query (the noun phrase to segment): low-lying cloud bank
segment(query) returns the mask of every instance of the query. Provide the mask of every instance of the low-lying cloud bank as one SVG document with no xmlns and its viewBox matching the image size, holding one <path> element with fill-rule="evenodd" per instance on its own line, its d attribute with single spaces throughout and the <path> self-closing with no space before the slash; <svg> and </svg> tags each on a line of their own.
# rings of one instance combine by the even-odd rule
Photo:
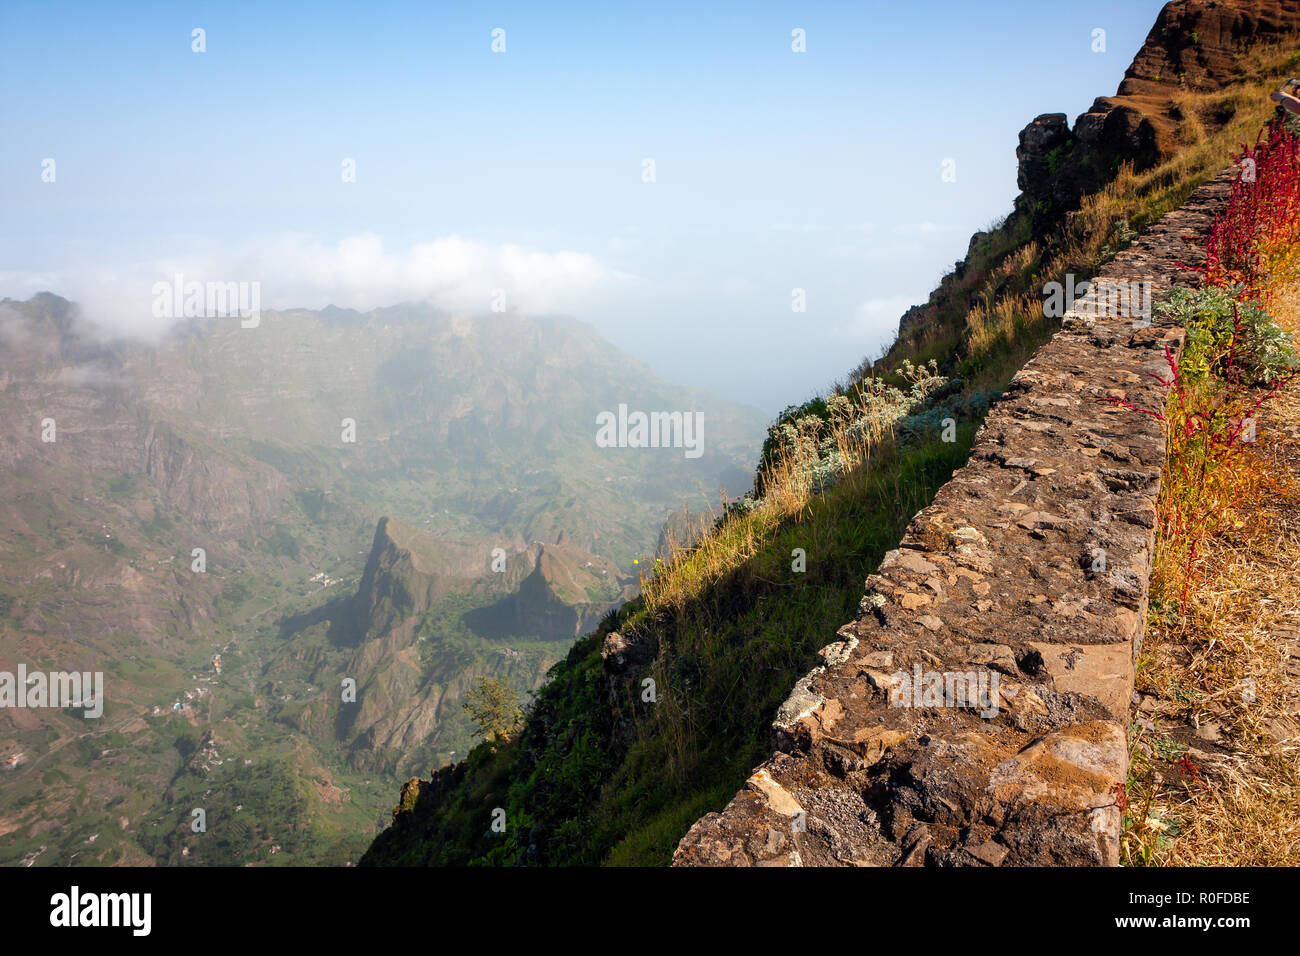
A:
<svg viewBox="0 0 1300 956">
<path fill-rule="evenodd" d="M 81 303 L 87 318 L 109 334 L 153 339 L 167 332 L 177 318 L 156 307 L 159 283 L 173 284 L 180 275 L 185 283 L 259 284 L 261 309 L 320 308 L 330 304 L 362 311 L 407 301 L 431 301 L 443 309 L 476 313 L 505 309 L 534 313 L 580 313 L 614 296 L 635 278 L 607 267 L 589 254 L 572 251 L 547 252 L 512 244 L 492 244 L 453 235 L 411 245 L 403 249 L 387 249 L 381 235 L 365 233 L 328 244 L 297 233 L 254 241 L 237 250 L 197 250 L 144 262 L 106 265 L 103 261 L 75 263 L 39 273 L 0 272 L 0 295 L 23 299 L 40 291 L 50 291 Z"/>
</svg>

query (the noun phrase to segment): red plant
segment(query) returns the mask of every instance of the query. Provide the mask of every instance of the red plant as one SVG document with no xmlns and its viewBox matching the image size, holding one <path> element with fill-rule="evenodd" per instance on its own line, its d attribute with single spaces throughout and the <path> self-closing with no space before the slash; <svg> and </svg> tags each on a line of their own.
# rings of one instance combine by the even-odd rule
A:
<svg viewBox="0 0 1300 956">
<path fill-rule="evenodd" d="M 1201 786 L 1208 790 L 1210 788 L 1201 775 L 1199 765 L 1194 762 L 1190 756 L 1190 751 L 1185 751 L 1175 765 L 1185 775 L 1191 778 Z"/>
<path fill-rule="evenodd" d="M 1188 407 L 1186 392 L 1180 379 L 1178 364 L 1167 345 L 1165 351 L 1166 363 L 1170 369 L 1170 377 L 1166 378 L 1154 372 L 1147 373 L 1163 386 L 1172 389 L 1179 403 L 1181 438 L 1188 439 L 1196 437 L 1198 431 L 1204 434 L 1213 453 L 1203 460 L 1203 466 L 1214 464 L 1235 449 L 1243 431 L 1249 422 L 1253 421 L 1255 412 L 1300 374 L 1300 365 L 1287 375 L 1277 379 L 1252 402 L 1243 388 L 1234 390 L 1230 395 L 1230 400 L 1217 407 L 1193 410 Z M 1149 416 L 1167 425 L 1171 422 L 1164 413 L 1141 408 L 1126 400 L 1113 396 L 1106 396 L 1101 401 Z M 1234 329 L 1225 377 L 1230 385 L 1239 385 L 1239 377 L 1233 367 L 1240 324 L 1238 320 L 1234 320 Z M 1232 399 L 1244 397 L 1250 403 L 1242 413 L 1234 416 L 1224 411 L 1240 404 Z"/>
<path fill-rule="evenodd" d="M 1178 363 L 1169 347 L 1165 347 L 1165 360 L 1170 372 L 1168 377 L 1152 372 L 1151 377 L 1173 393 L 1178 405 L 1170 414 L 1140 407 L 1118 396 L 1107 396 L 1100 401 L 1148 416 L 1164 424 L 1170 431 L 1170 438 L 1184 453 L 1170 455 L 1169 464 L 1177 468 L 1179 484 L 1186 488 L 1204 487 L 1208 476 L 1243 450 L 1243 445 L 1253 440 L 1251 435 L 1243 435 L 1259 408 L 1300 375 L 1300 366 L 1271 383 L 1269 389 L 1254 392 L 1243 383 L 1236 364 L 1237 342 L 1242 333 L 1241 323 L 1234 307 L 1234 324 L 1224 376 L 1228 387 L 1221 401 L 1198 407 L 1189 400 L 1188 390 L 1180 374 Z M 1177 507 L 1161 508 L 1160 535 L 1166 539 L 1189 537 L 1179 602 L 1181 609 L 1188 605 L 1192 586 L 1197 577 L 1199 550 L 1197 536 L 1188 534 L 1190 524 L 1199 524 L 1198 518 Z M 1200 453 L 1191 453 L 1199 445 Z"/>
<path fill-rule="evenodd" d="M 1127 810 L 1129 806 L 1129 801 L 1124 783 L 1118 782 L 1111 785 L 1109 792 L 1114 798 L 1114 805 L 1122 812 Z"/>
<path fill-rule="evenodd" d="M 1212 227 L 1207 240 L 1207 261 L 1202 269 L 1208 281 L 1219 286 L 1243 284 L 1244 296 L 1264 300 L 1267 294 L 1265 283 L 1273 256 L 1286 253 L 1300 241 L 1300 142 L 1282 121 L 1274 120 L 1262 129 L 1253 147 L 1243 143 L 1240 153 L 1234 156 L 1239 172 L 1233 182 L 1228 206 Z"/>
</svg>

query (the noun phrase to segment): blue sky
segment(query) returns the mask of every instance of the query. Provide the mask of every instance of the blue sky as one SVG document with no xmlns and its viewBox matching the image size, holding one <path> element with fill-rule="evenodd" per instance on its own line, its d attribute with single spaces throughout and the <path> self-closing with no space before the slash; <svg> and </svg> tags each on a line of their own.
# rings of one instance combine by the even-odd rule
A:
<svg viewBox="0 0 1300 956">
<path fill-rule="evenodd" d="M 426 297 L 458 310 L 486 312 L 495 287 L 520 311 L 571 313 L 675 383 L 704 386 L 772 412 L 815 393 L 891 340 L 901 310 L 924 297 L 964 250 L 971 233 L 1008 212 L 1015 194 L 1015 135 L 1037 113 L 1061 111 L 1073 118 L 1116 87 L 1161 7 L 1158 1 L 1056 2 L 385 4 L 24 4 L 0 5 L 0 295 L 23 297 L 43 288 L 83 300 L 94 317 L 113 329 L 155 334 L 148 298 L 152 282 L 182 268 L 188 278 L 260 281 L 264 306 L 377 306 Z M 807 312 L 790 311 L 794 288 L 806 289 Z M 957 182 L 940 181 L 945 158 L 956 160 Z M 206 53 L 191 51 L 193 28 L 206 31 Z M 1092 52 L 1092 30 L 1106 30 L 1106 52 Z M 806 33 L 806 53 L 790 49 L 795 27 Z M 490 49 L 495 28 L 505 29 L 505 53 Z M 47 157 L 57 163 L 54 183 L 40 179 Z M 642 181 L 645 159 L 654 160 L 655 182 Z M 347 159 L 355 161 L 355 183 L 340 176 Z"/>
</svg>

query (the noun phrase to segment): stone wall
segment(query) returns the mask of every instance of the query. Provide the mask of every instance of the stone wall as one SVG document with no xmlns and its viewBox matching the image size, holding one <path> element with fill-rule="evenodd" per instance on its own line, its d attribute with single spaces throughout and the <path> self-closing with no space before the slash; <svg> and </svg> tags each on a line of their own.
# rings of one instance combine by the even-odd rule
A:
<svg viewBox="0 0 1300 956">
<path fill-rule="evenodd" d="M 1147 284 L 1155 296 L 1173 284 L 1194 284 L 1199 276 L 1179 265 L 1203 262 L 1202 238 L 1227 198 L 1230 170 L 1167 215 L 1100 271 L 1091 291 L 1064 316 L 1062 328 L 1016 375 L 978 433 L 969 462 L 955 473 L 869 580 L 859 613 L 820 654 L 824 662 L 799 681 L 774 721 L 775 751 L 726 807 L 699 820 L 679 843 L 673 865 L 1117 865 L 1134 659 L 1143 633 L 1165 438 L 1161 422 L 1106 401 L 1116 396 L 1145 409 L 1163 409 L 1168 390 L 1154 376 L 1168 377 L 1167 353 L 1181 355 L 1183 330 L 1142 321 L 1107 292 Z"/>
</svg>

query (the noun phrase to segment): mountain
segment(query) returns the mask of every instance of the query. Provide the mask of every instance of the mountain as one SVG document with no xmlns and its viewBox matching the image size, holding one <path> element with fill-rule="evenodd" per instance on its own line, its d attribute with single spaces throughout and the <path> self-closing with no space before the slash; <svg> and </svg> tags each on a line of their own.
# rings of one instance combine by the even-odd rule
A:
<svg viewBox="0 0 1300 956">
<path fill-rule="evenodd" d="M 108 704 L 98 721 L 71 710 L 0 709 L 0 863 L 344 862 L 364 848 L 400 771 L 439 765 L 472 745 L 458 698 L 478 674 L 506 677 L 520 693 L 532 690 L 574 637 L 636 591 L 640 561 L 653 553 L 665 516 L 686 502 L 705 510 L 748 469 L 764 417 L 702 391 L 669 386 L 578 322 L 510 313 L 464 316 L 413 304 L 361 313 L 345 310 L 264 312 L 255 328 L 224 318 L 189 320 L 159 342 L 107 339 L 73 302 L 45 293 L 0 305 L 0 669 L 103 671 Z M 699 413 L 706 425 L 698 458 L 680 448 L 600 447 L 596 415 L 619 407 Z M 187 816 L 197 806 L 207 810 L 207 834 L 191 833 Z M 340 711 L 343 679 L 357 681 L 355 710 Z"/>
<path fill-rule="evenodd" d="M 265 669 L 273 694 L 305 676 L 312 687 L 339 688 L 349 677 L 357 681 L 356 703 L 344 702 L 340 693 L 319 693 L 306 703 L 293 696 L 287 704 L 272 706 L 273 717 L 315 737 L 322 749 L 338 747 L 350 766 L 397 774 L 433 767 L 468 749 L 472 730 L 460 707 L 460 698 L 479 675 L 504 679 L 519 692 L 532 692 L 576 637 L 636 594 L 635 580 L 620 574 L 617 564 L 564 542 L 534 544 L 508 558 L 502 571 L 479 579 L 456 576 L 456 561 L 429 536 L 387 515 L 379 521 L 364 571 L 354 594 L 280 622 L 280 650 Z"/>
</svg>

